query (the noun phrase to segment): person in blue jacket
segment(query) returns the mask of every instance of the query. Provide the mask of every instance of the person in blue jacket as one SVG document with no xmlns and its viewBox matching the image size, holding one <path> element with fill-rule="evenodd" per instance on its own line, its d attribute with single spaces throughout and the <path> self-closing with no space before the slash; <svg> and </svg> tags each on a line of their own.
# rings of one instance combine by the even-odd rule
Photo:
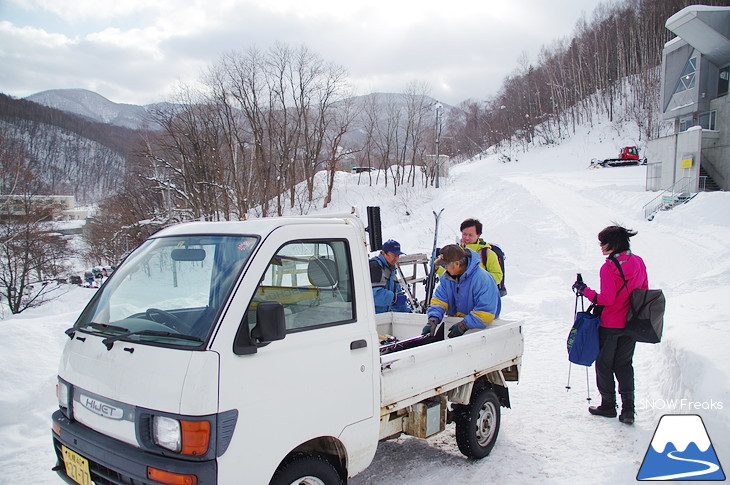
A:
<svg viewBox="0 0 730 485">
<path fill-rule="evenodd" d="M 400 285 L 395 279 L 396 266 L 402 253 L 400 244 L 397 241 L 390 239 L 383 244 L 382 249 L 379 255 L 369 260 L 372 288 L 376 313 L 391 312 L 405 312 L 410 313 L 410 309 L 407 304 L 405 294 Z"/>
<path fill-rule="evenodd" d="M 501 313 L 501 298 L 494 278 L 480 266 L 481 260 L 479 254 L 468 248 L 462 248 L 458 245 L 452 244 L 442 247 L 435 263 L 444 265 L 446 270 L 435 291 L 427 311 L 428 322 L 421 333 L 443 338 L 444 329 L 442 323 L 444 316 L 464 317 L 461 321 L 451 326 L 448 333 L 449 338 L 461 336 L 469 329 L 483 329 Z"/>
</svg>

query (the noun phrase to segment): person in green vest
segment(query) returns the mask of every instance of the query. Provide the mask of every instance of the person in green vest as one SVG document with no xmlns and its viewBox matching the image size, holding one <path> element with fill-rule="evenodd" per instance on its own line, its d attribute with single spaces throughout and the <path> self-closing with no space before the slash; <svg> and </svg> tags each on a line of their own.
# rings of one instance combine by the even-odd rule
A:
<svg viewBox="0 0 730 485">
<path fill-rule="evenodd" d="M 461 235 L 460 246 L 463 248 L 468 248 L 480 255 L 481 259 L 480 266 L 492 275 L 497 285 L 501 284 L 503 277 L 503 273 L 496 253 L 490 249 L 492 247 L 481 238 L 483 227 L 482 223 L 478 219 L 468 218 L 461 223 L 460 227 Z M 440 277 L 445 271 L 443 267 L 437 268 L 437 273 Z"/>
</svg>

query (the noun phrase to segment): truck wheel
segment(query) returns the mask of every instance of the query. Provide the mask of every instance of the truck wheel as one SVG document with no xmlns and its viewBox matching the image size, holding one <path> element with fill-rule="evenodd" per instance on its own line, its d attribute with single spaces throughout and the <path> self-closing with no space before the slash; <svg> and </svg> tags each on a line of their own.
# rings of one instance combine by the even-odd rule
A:
<svg viewBox="0 0 730 485">
<path fill-rule="evenodd" d="M 295 456 L 278 469 L 271 480 L 270 485 L 343 485 L 342 478 L 337 470 L 331 463 L 321 456 L 310 454 L 300 454 Z"/>
<path fill-rule="evenodd" d="M 469 405 L 461 405 L 454 414 L 454 420 L 456 424 L 456 439 L 460 452 L 470 458 L 479 459 L 488 456 L 495 444 L 498 435 L 501 419 L 500 402 L 495 392 L 489 388 L 485 388 L 473 397 Z"/>
</svg>

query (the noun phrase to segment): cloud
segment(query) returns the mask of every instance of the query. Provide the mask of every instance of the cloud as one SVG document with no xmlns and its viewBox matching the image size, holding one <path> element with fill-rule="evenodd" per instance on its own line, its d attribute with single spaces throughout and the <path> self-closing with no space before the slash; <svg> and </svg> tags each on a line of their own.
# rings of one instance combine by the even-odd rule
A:
<svg viewBox="0 0 730 485">
<path fill-rule="evenodd" d="M 82 22 L 102 22 L 121 17 L 125 17 L 136 14 L 153 12 L 158 9 L 160 4 L 165 4 L 170 2 L 149 2 L 145 0 L 25 0 L 8 0 L 18 8 L 32 12 L 50 13 L 71 24 Z"/>
<path fill-rule="evenodd" d="M 1 44 L 3 54 L 11 54 L 15 52 L 19 52 L 24 44 L 31 43 L 40 48 L 47 49 L 62 48 L 68 46 L 72 41 L 62 34 L 48 33 L 41 29 L 30 27 L 15 27 L 12 23 L 5 21 L 0 21 L 0 35 L 3 42 Z"/>
<path fill-rule="evenodd" d="M 452 0 L 448 2 L 425 0 L 372 1 L 308 0 L 219 0 L 214 6 L 203 0 L 121 0 L 6 0 L 11 7 L 1 13 L 9 20 L 0 22 L 0 61 L 4 65 L 0 80 L 0 90 L 13 95 L 25 95 L 45 89 L 77 87 L 92 89 L 115 101 L 141 104 L 162 100 L 178 81 L 192 82 L 224 53 L 256 46 L 265 50 L 279 41 L 292 46 L 305 45 L 324 59 L 346 67 L 361 95 L 369 90 L 400 92 L 412 81 L 426 82 L 432 86 L 432 95 L 453 105 L 467 98 L 483 99 L 496 93 L 504 77 L 517 68 L 517 60 L 524 51 L 534 61 L 541 46 L 570 33 L 583 9 L 592 8 L 600 0 L 525 0 L 495 1 Z"/>
</svg>

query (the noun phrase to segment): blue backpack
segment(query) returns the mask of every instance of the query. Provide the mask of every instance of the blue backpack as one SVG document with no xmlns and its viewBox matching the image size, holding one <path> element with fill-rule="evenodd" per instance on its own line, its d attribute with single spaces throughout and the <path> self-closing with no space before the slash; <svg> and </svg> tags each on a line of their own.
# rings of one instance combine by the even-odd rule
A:
<svg viewBox="0 0 730 485">
<path fill-rule="evenodd" d="M 598 329 L 601 323 L 599 317 L 590 312 L 596 307 L 592 304 L 587 310 L 578 312 L 576 311 L 574 323 L 570 331 L 567 341 L 568 358 L 570 362 L 580 365 L 591 366 L 595 361 L 599 352 L 599 342 Z M 583 308 L 583 301 L 581 295 L 581 308 Z M 577 310 L 577 297 L 576 298 L 576 310 Z"/>
</svg>

